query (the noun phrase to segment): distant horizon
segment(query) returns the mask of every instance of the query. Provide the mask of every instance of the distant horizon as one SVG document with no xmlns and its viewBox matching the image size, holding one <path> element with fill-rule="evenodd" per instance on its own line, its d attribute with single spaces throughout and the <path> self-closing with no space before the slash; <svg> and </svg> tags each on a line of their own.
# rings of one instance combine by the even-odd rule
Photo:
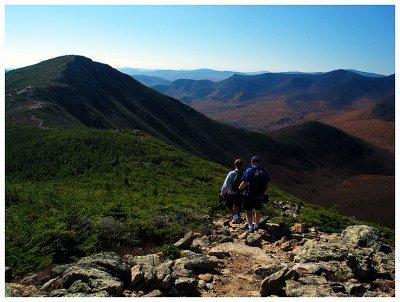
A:
<svg viewBox="0 0 400 302">
<path fill-rule="evenodd" d="M 352 70 L 360 72 L 369 73 L 378 75 L 389 76 L 396 73 L 385 74 L 381 73 L 372 72 L 368 70 L 360 70 L 352 68 L 339 68 L 323 71 L 312 71 L 290 70 L 277 71 L 265 70 L 259 70 L 245 71 L 232 69 L 228 70 L 229 69 L 223 70 L 206 67 L 196 68 L 192 69 L 174 68 L 166 68 L 168 69 L 160 68 L 145 68 L 141 67 L 119 66 L 113 66 L 109 63 L 95 60 L 88 57 L 86 57 L 94 61 L 109 65 L 114 68 L 120 71 L 122 69 L 133 69 L 145 71 L 189 71 L 204 70 L 208 70 L 220 72 L 238 72 L 247 74 L 250 73 L 260 73 L 258 74 L 267 73 L 303 73 L 307 74 L 318 73 L 326 73 L 331 72 L 337 70 L 343 70 L 352 71 Z M 4 71 L 9 71 L 30 66 L 35 65 L 41 62 L 52 59 L 57 57 L 53 57 L 35 63 L 23 66 L 17 67 L 4 67 Z M 66 56 L 65 54 L 60 56 Z M 80 54 L 76 56 L 81 56 Z"/>
<path fill-rule="evenodd" d="M 19 68 L 67 53 L 79 53 L 95 61 L 105 63 L 117 68 L 123 67 L 164 70 L 192 70 L 204 68 L 223 71 L 236 71 L 246 73 L 256 70 L 274 72 L 297 71 L 307 73 L 343 69 L 351 69 L 386 75 L 395 74 L 395 5 L 217 5 L 213 6 L 207 5 L 5 5 L 5 64 L 11 68 Z"/>
</svg>

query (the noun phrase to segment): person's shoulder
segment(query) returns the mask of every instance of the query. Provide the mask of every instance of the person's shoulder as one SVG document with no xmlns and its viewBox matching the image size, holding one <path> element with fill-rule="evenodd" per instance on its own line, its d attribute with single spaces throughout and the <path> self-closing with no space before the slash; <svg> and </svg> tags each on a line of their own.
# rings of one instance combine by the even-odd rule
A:
<svg viewBox="0 0 400 302">
<path fill-rule="evenodd" d="M 253 169 L 254 168 L 250 167 L 246 169 L 245 172 L 245 173 L 249 173 L 253 171 Z"/>
</svg>

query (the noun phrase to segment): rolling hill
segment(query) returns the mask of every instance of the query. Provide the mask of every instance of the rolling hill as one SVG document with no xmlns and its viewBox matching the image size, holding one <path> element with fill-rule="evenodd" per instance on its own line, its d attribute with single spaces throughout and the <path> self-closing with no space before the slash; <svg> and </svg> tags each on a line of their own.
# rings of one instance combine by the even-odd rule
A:
<svg viewBox="0 0 400 302">
<path fill-rule="evenodd" d="M 275 130 L 284 127 L 310 121 L 317 120 L 335 126 L 351 134 L 392 151 L 394 150 L 394 133 L 390 131 L 384 140 L 379 140 L 379 132 L 374 130 L 378 119 L 380 125 L 379 129 L 388 128 L 394 128 L 394 125 L 378 115 L 370 114 L 374 107 L 384 99 L 394 94 L 395 75 L 383 77 L 368 77 L 348 70 L 337 70 L 332 72 L 317 74 L 305 74 L 269 73 L 251 76 L 239 75 L 234 75 L 226 80 L 215 83 L 210 83 L 205 87 L 192 80 L 176 81 L 168 85 L 157 85 L 153 87 L 161 92 L 174 97 L 184 102 L 213 119 L 221 122 L 262 132 Z M 361 134 L 366 124 L 372 132 L 371 137 Z M 356 122 L 350 127 L 342 121 L 348 119 L 351 114 L 350 122 Z M 389 106 L 385 110 L 393 108 Z"/>
<path fill-rule="evenodd" d="M 80 56 L 63 56 L 6 73 L 6 128 L 34 125 L 47 129 L 81 129 L 89 128 L 108 129 L 140 129 L 186 152 L 229 166 L 236 157 L 243 157 L 246 161 L 252 154 L 258 154 L 264 159 L 273 176 L 273 181 L 287 191 L 300 197 L 304 196 L 317 202 L 325 198 L 322 188 L 331 186 L 333 181 L 338 182 L 361 175 L 380 175 L 384 177 L 394 175 L 394 158 L 392 154 L 353 137 L 337 129 L 315 122 L 306 123 L 303 127 L 286 129 L 285 135 L 270 136 L 221 124 L 206 117 L 177 100 L 162 94 L 143 85 L 126 75 L 108 66 Z M 363 194 L 358 199 L 369 203 L 369 195 Z M 394 216 L 384 223 L 392 223 Z"/>
</svg>

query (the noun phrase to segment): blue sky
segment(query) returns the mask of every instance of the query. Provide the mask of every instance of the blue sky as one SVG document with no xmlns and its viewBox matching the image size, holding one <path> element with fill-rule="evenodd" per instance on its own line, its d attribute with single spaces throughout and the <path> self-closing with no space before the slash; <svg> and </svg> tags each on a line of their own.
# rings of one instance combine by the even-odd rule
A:
<svg viewBox="0 0 400 302">
<path fill-rule="evenodd" d="M 341 68 L 350 68 L 389 75 L 395 72 L 395 16 L 394 5 L 378 6 L 268 6 L 139 6 L 40 6 L 8 5 L 5 10 L 5 33 L 6 67 L 21 67 L 64 54 L 78 54 L 117 67 L 135 67 L 159 69 L 182 69 L 211 68 L 221 70 L 252 71 L 305 71 L 328 71 Z"/>
</svg>

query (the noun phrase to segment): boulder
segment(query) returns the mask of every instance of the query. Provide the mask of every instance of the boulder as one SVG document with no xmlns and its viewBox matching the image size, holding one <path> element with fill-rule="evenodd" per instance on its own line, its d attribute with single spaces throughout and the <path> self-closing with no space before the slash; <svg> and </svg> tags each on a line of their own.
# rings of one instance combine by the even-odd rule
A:
<svg viewBox="0 0 400 302">
<path fill-rule="evenodd" d="M 285 267 L 284 265 L 279 263 L 280 264 L 271 264 L 264 267 L 259 267 L 254 269 L 254 273 L 256 278 L 259 279 L 264 279 L 269 276 L 279 271 Z"/>
<path fill-rule="evenodd" d="M 388 279 L 395 280 L 395 253 L 393 252 L 387 254 L 385 253 L 379 252 L 374 255 L 373 263 L 372 263 L 376 272 L 378 277 Z"/>
<path fill-rule="evenodd" d="M 285 281 L 291 278 L 294 274 L 294 273 L 291 269 L 287 267 L 288 268 L 284 268 L 277 272 L 269 276 L 262 281 L 260 291 L 261 296 L 264 297 L 274 295 L 281 295 L 282 290 L 285 285 Z"/>
<path fill-rule="evenodd" d="M 96 267 L 120 279 L 125 282 L 130 280 L 130 268 L 127 263 L 123 262 L 122 258 L 117 255 L 116 253 L 112 252 L 102 252 L 104 253 L 99 253 L 95 255 L 82 258 L 75 264 L 75 266 L 90 267 Z"/>
<path fill-rule="evenodd" d="M 264 239 L 270 242 L 274 242 L 279 240 L 283 237 L 286 236 L 290 236 L 290 231 L 289 226 L 282 222 L 278 224 L 270 223 L 266 223 L 264 227 L 264 228 L 267 232 L 268 236 L 267 235 Z"/>
<path fill-rule="evenodd" d="M 60 276 L 74 264 L 66 264 L 64 265 L 60 265 L 53 267 L 50 273 L 50 278 L 55 278 Z"/>
<path fill-rule="evenodd" d="M 294 260 L 297 262 L 309 262 L 332 261 L 343 261 L 345 258 L 347 253 L 347 249 L 342 249 L 339 245 L 328 243 L 330 242 L 316 244 L 316 242 L 312 244 L 307 244 L 313 240 L 311 240 L 306 242 L 303 249 L 299 254 L 295 256 Z"/>
<path fill-rule="evenodd" d="M 210 247 L 210 241 L 209 243 L 208 239 L 199 238 L 195 238 L 192 242 L 190 246 L 190 250 L 201 253 L 203 251 Z"/>
<path fill-rule="evenodd" d="M 290 229 L 292 233 L 301 234 L 306 232 L 307 231 L 307 227 L 306 224 L 302 223 L 295 223 Z"/>
<path fill-rule="evenodd" d="M 198 277 L 199 279 L 204 281 L 207 282 L 211 282 L 213 279 L 213 275 L 209 273 L 205 273 L 207 274 L 199 274 Z"/>
<path fill-rule="evenodd" d="M 70 287 L 75 281 L 80 280 L 85 283 L 91 288 L 93 292 L 102 291 L 104 290 L 108 292 L 113 295 L 118 295 L 121 293 L 124 286 L 124 282 L 108 273 L 97 268 L 73 266 L 64 273 L 62 277 L 62 283 L 63 287 L 69 289 Z"/>
<path fill-rule="evenodd" d="M 200 295 L 199 291 L 198 290 L 198 281 L 194 278 L 193 278 L 182 277 L 175 280 L 175 286 L 174 286 L 178 291 L 180 296 L 191 297 L 199 297 Z"/>
<path fill-rule="evenodd" d="M 193 233 L 193 232 L 189 231 L 191 232 L 186 233 L 185 236 L 178 241 L 174 244 L 177 248 L 184 249 L 189 249 L 192 242 L 194 238 Z"/>
<path fill-rule="evenodd" d="M 382 236 L 379 231 L 375 228 L 365 225 L 354 225 L 348 227 L 344 230 L 343 230 L 341 235 L 344 240 L 349 243 L 356 245 L 360 247 L 368 247 L 374 249 L 376 252 L 380 250 L 382 245 Z"/>
<path fill-rule="evenodd" d="M 324 277 L 320 276 L 310 275 L 305 277 L 299 278 L 297 281 L 291 280 L 286 281 L 286 285 L 285 290 L 287 297 L 326 297 L 335 295 L 333 289 L 329 285 Z"/>
<path fill-rule="evenodd" d="M 162 263 L 160 256 L 153 254 L 144 256 L 139 256 L 135 257 L 135 261 L 137 264 L 132 268 L 131 273 L 131 285 L 136 289 L 144 289 L 148 290 L 161 289 L 166 289 L 171 286 L 172 278 L 172 267 L 174 262 L 172 260 L 168 260 Z"/>
<path fill-rule="evenodd" d="M 352 271 L 356 278 L 362 281 L 366 281 L 375 279 L 377 271 L 373 265 L 373 249 L 355 249 L 347 255 L 347 262 L 346 260 L 347 265 Z"/>
<path fill-rule="evenodd" d="M 210 252 L 221 251 L 223 251 L 231 253 L 235 253 L 241 255 L 246 256 L 250 258 L 249 261 L 250 261 L 258 263 L 269 263 L 273 261 L 272 257 L 266 254 L 261 248 L 249 246 L 242 243 L 235 243 L 231 242 L 229 243 L 224 243 L 214 247 L 210 250 Z"/>
<path fill-rule="evenodd" d="M 87 293 L 87 294 L 91 293 L 92 290 L 91 289 L 87 284 L 82 282 L 81 280 L 77 280 L 72 284 L 68 290 L 69 293 Z"/>
<path fill-rule="evenodd" d="M 262 240 L 262 236 L 260 234 L 254 233 L 250 233 L 247 237 L 245 241 L 245 244 L 251 246 L 256 246 L 260 247 L 261 245 Z"/>
<path fill-rule="evenodd" d="M 175 261 L 175 267 L 180 267 L 189 270 L 202 272 L 203 271 L 207 271 L 215 269 L 217 267 L 217 263 L 213 262 L 211 258 L 211 257 L 207 255 L 199 254 L 192 252 L 189 251 L 186 255 L 185 257 L 180 258 Z"/>
</svg>

